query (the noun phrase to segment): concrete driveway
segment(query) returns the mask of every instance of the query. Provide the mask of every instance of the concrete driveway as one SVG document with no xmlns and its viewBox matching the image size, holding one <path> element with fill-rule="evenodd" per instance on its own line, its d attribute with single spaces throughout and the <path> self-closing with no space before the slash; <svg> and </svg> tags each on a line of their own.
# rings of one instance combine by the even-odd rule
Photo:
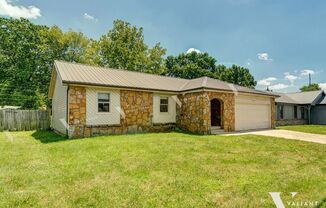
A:
<svg viewBox="0 0 326 208">
<path fill-rule="evenodd" d="M 306 133 L 294 131 L 286 130 L 279 130 L 276 129 L 272 130 L 266 130 L 252 131 L 236 133 L 226 134 L 229 135 L 242 135 L 247 134 L 260 135 L 267 136 L 284 138 L 288 139 L 299 140 L 310 142 L 313 142 L 322 144 L 326 144 L 326 135 L 314 134 L 310 133 Z"/>
</svg>

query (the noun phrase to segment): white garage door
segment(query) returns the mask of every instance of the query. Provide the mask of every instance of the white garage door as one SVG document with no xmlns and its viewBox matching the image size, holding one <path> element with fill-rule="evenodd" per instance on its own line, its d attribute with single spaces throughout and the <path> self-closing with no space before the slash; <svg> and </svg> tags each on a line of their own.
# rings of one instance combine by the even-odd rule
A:
<svg viewBox="0 0 326 208">
<path fill-rule="evenodd" d="M 236 97 L 235 110 L 235 129 L 238 130 L 246 130 L 257 129 L 270 128 L 271 126 L 271 113 L 270 98 L 259 97 L 251 96 L 242 96 L 240 95 Z"/>
</svg>

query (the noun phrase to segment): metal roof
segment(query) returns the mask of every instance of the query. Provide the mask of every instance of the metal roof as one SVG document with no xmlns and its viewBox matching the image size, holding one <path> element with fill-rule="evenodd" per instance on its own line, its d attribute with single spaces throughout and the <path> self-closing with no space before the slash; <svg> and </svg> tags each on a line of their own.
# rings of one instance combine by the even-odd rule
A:
<svg viewBox="0 0 326 208">
<path fill-rule="evenodd" d="M 178 91 L 189 80 L 162 76 L 143 73 L 121 70 L 112 69 L 85 65 L 73 63 L 64 62 L 60 61 L 55 61 L 55 66 L 63 82 L 64 83 L 77 84 L 81 84 L 99 86 L 104 86 L 119 87 L 130 88 L 147 89 L 169 91 Z"/>
<path fill-rule="evenodd" d="M 252 89 L 210 78 L 204 77 L 189 80 L 185 79 L 156 75 L 138 72 L 100 67 L 91 66 L 74 63 L 70 63 L 62 61 L 55 61 L 55 67 L 64 84 L 76 84 L 98 86 L 103 86 L 123 88 L 141 89 L 161 91 L 178 92 L 184 92 L 197 89 L 208 89 L 230 91 L 235 91 L 271 96 L 278 96 L 269 92 Z"/>
<path fill-rule="evenodd" d="M 282 103 L 299 104 L 319 104 L 315 102 L 319 102 L 320 99 L 324 92 L 321 90 L 317 91 L 304 92 L 290 93 L 279 93 L 277 94 L 281 97 L 276 98 L 276 102 Z"/>
<path fill-rule="evenodd" d="M 297 104 L 299 102 L 295 100 L 290 97 L 286 94 L 284 93 L 275 93 L 277 94 L 281 97 L 276 98 L 276 100 L 274 101 L 281 103 Z"/>
</svg>

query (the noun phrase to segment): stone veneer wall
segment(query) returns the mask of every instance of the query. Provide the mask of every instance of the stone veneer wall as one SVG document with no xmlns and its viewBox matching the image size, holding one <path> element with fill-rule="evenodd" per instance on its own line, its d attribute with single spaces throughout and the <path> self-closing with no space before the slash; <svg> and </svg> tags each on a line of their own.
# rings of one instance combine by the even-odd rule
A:
<svg viewBox="0 0 326 208">
<path fill-rule="evenodd" d="M 120 97 L 121 107 L 124 113 L 122 117 L 121 122 L 123 133 L 129 133 L 146 132 L 150 131 L 150 127 L 152 126 L 153 108 L 153 93 L 149 92 L 132 91 L 120 90 Z"/>
<path fill-rule="evenodd" d="M 276 126 L 294 125 L 301 125 L 308 124 L 308 120 L 306 119 L 286 119 L 282 120 L 276 120 Z"/>
<path fill-rule="evenodd" d="M 106 125 L 92 126 L 86 125 L 86 89 L 83 87 L 69 87 L 69 138 L 86 137 L 101 135 L 119 134 L 130 133 L 153 132 L 168 131 L 175 128 L 175 123 L 161 124 L 152 124 L 153 110 L 153 93 L 149 92 L 122 90 L 120 92 L 120 103 L 122 112 L 120 125 Z"/>
<path fill-rule="evenodd" d="M 207 92 L 209 101 L 209 113 L 210 111 L 210 100 L 215 99 L 219 99 L 222 105 L 222 126 L 226 132 L 234 131 L 235 129 L 235 94 L 231 93 L 211 92 Z M 210 115 L 209 118 L 209 129 L 210 127 L 210 123 L 211 123 L 210 119 Z"/>
<path fill-rule="evenodd" d="M 195 93 L 189 93 L 181 95 L 178 95 L 178 99 L 181 101 L 180 105 L 177 105 L 177 116 L 176 120 L 178 128 L 195 133 L 198 133 L 205 134 L 209 133 L 208 118 L 209 120 L 209 111 L 207 107 L 208 103 L 203 92 L 197 92 Z"/>
<path fill-rule="evenodd" d="M 86 89 L 83 87 L 75 87 L 71 86 L 68 93 L 69 97 L 69 138 L 86 137 L 100 135 L 121 134 L 128 133 L 151 132 L 158 132 L 171 130 L 175 127 L 175 123 L 167 124 L 152 124 L 153 110 L 153 93 L 149 92 L 122 90 L 120 92 L 120 101 L 122 113 L 120 125 L 110 125 L 90 126 L 86 125 Z M 200 134 L 209 134 L 211 126 L 210 107 L 210 101 L 215 98 L 220 100 L 222 109 L 222 128 L 227 132 L 235 130 L 235 95 L 232 93 L 227 93 L 203 91 L 201 92 L 187 93 L 182 95 L 178 95 L 181 105 L 177 105 L 177 114 L 176 125 L 181 129 Z M 275 99 L 271 97 L 272 109 L 272 128 L 275 128 Z M 285 122 L 285 120 L 276 122 L 277 126 Z"/>
<path fill-rule="evenodd" d="M 222 116 L 222 128 L 226 131 L 235 131 L 235 95 L 232 93 L 212 92 L 205 91 L 201 92 L 197 92 L 180 95 L 178 97 L 182 105 L 177 106 L 177 127 L 194 133 L 205 134 L 209 134 L 211 126 L 210 109 L 210 101 L 215 98 L 220 100 L 222 108 L 221 110 Z"/>
<path fill-rule="evenodd" d="M 86 89 L 83 87 L 78 87 L 70 86 L 68 92 L 68 100 L 69 126 L 69 131 L 68 136 L 71 137 L 81 137 L 85 134 L 84 133 L 86 122 Z"/>
<path fill-rule="evenodd" d="M 276 126 L 276 109 L 275 98 L 271 98 L 271 127 L 273 130 Z"/>
</svg>

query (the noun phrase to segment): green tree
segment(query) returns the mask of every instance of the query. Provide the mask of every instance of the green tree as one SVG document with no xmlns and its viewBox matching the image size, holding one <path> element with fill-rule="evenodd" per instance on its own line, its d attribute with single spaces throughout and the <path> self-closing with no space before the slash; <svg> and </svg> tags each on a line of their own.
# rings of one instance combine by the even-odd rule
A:
<svg viewBox="0 0 326 208">
<path fill-rule="evenodd" d="M 183 53 L 177 56 L 168 56 L 166 60 L 166 75 L 174 77 L 184 78 L 187 79 L 191 79 L 200 77 L 205 76 L 213 77 L 213 73 L 212 73 L 216 68 L 216 59 L 208 55 L 208 53 L 202 53 L 192 52 L 190 53 Z"/>
<path fill-rule="evenodd" d="M 48 55 L 42 56 L 47 52 L 43 46 L 40 34 L 47 27 L 35 25 L 25 19 L 12 19 L 0 18 L 0 37 L 1 41 L 0 48 L 0 63 L 1 75 L 0 98 L 1 102 L 0 105 L 8 104 L 15 105 L 19 105 L 25 108 L 37 108 L 45 101 L 39 99 L 45 96 L 44 83 L 47 87 L 51 68 L 48 67 L 51 61 L 49 63 Z M 47 80 L 42 80 L 45 76 Z"/>
<path fill-rule="evenodd" d="M 106 66 L 110 67 L 156 74 L 165 74 L 170 76 L 186 78 L 195 78 L 203 76 L 207 76 L 250 87 L 254 86 L 255 82 L 248 69 L 236 66 L 229 68 L 222 65 L 216 65 L 216 60 L 206 53 L 197 53 L 181 54 L 178 56 L 168 56 L 165 62 L 164 56 L 167 51 L 158 43 L 151 48 L 146 45 L 144 41 L 143 29 L 133 26 L 128 23 L 121 20 L 114 21 L 114 27 L 105 35 L 103 35 L 99 41 L 90 39 L 80 32 L 76 32 L 72 31 L 64 32 L 57 26 L 49 27 L 41 25 L 36 25 L 25 19 L 20 19 L 4 18 L 0 17 L 0 105 L 17 105 L 26 108 L 39 108 L 45 105 L 50 105 L 47 95 L 54 60 L 63 60 L 94 65 Z"/>
<path fill-rule="evenodd" d="M 101 60 L 100 51 L 99 42 L 95 40 L 91 39 L 90 38 L 88 46 L 85 51 L 84 58 L 84 59 L 83 63 L 91 65 L 100 66 L 101 64 Z"/>
<path fill-rule="evenodd" d="M 42 25 L 36 25 L 25 19 L 14 19 L 0 18 L 0 36 L 1 40 L 0 45 L 0 105 L 16 105 L 25 108 L 38 108 L 50 104 L 47 96 L 49 84 L 53 67 L 54 60 L 65 60 L 71 62 L 85 63 L 95 65 L 100 63 L 99 49 L 97 41 L 89 39 L 79 32 L 69 31 L 64 33 L 59 27 L 55 26 L 50 28 Z"/>
<path fill-rule="evenodd" d="M 166 49 L 162 48 L 158 42 L 151 50 L 145 43 L 143 33 L 143 28 L 139 28 L 121 20 L 115 20 L 114 23 L 114 27 L 107 34 L 102 36 L 99 42 L 100 51 L 101 59 L 101 65 L 116 68 L 157 74 L 162 73 L 163 69 L 163 57 L 166 53 Z"/>
<path fill-rule="evenodd" d="M 318 85 L 320 84 L 314 83 L 313 84 L 307 85 L 300 88 L 301 92 L 314 91 L 321 90 L 320 86 Z"/>
<path fill-rule="evenodd" d="M 193 52 L 189 53 L 183 53 L 177 56 L 168 56 L 166 60 L 166 75 L 170 76 L 183 78 L 190 79 L 206 76 L 213 78 L 218 79 L 243 86 L 253 88 L 256 86 L 256 82 L 253 77 L 250 73 L 249 69 L 242 67 L 234 65 L 229 68 L 223 65 L 217 65 L 216 59 L 212 57 L 207 53 L 202 53 Z"/>
<path fill-rule="evenodd" d="M 64 49 L 64 57 L 63 55 L 64 60 L 68 61 L 69 62 L 86 63 L 86 58 L 85 56 L 86 52 L 90 46 L 90 40 L 86 37 L 85 37 L 83 33 L 79 32 L 71 31 L 69 31 L 63 34 Z"/>
<path fill-rule="evenodd" d="M 98 41 L 91 39 L 87 38 L 83 33 L 79 32 L 72 31 L 64 32 L 59 28 L 56 25 L 48 29 L 43 30 L 43 34 L 42 38 L 43 42 L 43 45 L 48 47 L 48 51 L 53 59 L 57 59 L 64 60 L 68 62 L 72 62 L 88 64 L 93 65 L 100 65 L 100 61 L 99 48 Z"/>
<path fill-rule="evenodd" d="M 214 74 L 215 74 L 215 77 L 221 80 L 231 83 L 237 84 L 241 86 L 250 87 L 248 88 L 253 88 L 256 86 L 256 82 L 254 78 L 250 73 L 249 69 L 239 66 L 233 65 L 229 68 L 228 68 L 222 65 L 218 66 L 217 69 Z"/>
</svg>

